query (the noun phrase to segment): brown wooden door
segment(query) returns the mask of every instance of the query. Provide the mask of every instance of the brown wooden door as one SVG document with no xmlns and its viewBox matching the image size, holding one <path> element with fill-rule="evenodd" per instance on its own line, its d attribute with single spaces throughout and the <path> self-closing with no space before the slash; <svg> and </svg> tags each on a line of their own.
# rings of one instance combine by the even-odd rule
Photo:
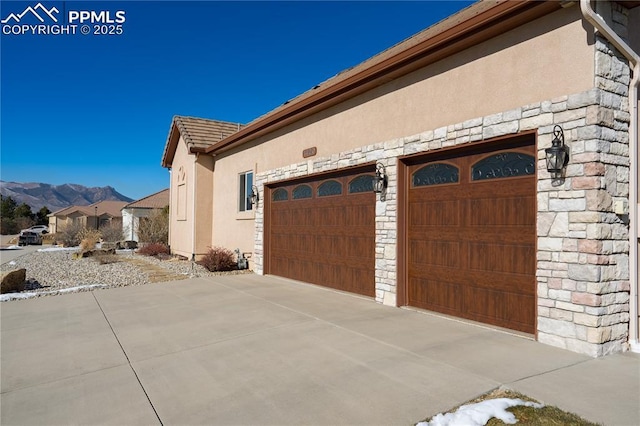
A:
<svg viewBox="0 0 640 426">
<path fill-rule="evenodd" d="M 408 171 L 407 242 L 407 303 L 413 306 L 529 333 L 535 332 L 536 203 L 535 148 L 529 146 L 441 158 L 410 166 Z"/>
<path fill-rule="evenodd" d="M 307 180 L 271 187 L 269 191 L 268 239 L 266 272 L 271 274 L 373 297 L 375 296 L 375 195 L 372 190 L 372 173 L 329 176 L 316 180 Z"/>
</svg>

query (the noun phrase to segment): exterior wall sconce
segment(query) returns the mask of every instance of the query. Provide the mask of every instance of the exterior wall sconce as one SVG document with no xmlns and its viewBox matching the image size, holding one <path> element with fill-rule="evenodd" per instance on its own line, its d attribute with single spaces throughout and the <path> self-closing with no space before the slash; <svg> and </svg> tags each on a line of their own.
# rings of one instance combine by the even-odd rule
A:
<svg viewBox="0 0 640 426">
<path fill-rule="evenodd" d="M 563 172 L 569 161 L 569 154 L 568 149 L 564 142 L 564 137 L 562 128 L 560 126 L 556 125 L 553 130 L 554 138 L 552 142 L 552 147 L 545 149 L 547 169 L 551 175 L 552 179 L 557 180 L 562 178 Z"/>
<path fill-rule="evenodd" d="M 376 194 L 380 194 L 380 200 L 385 202 L 386 198 L 386 191 L 388 184 L 388 179 L 384 165 L 381 163 L 376 163 L 376 170 L 374 184 L 374 191 Z"/>
<path fill-rule="evenodd" d="M 250 197 L 250 201 L 252 205 L 257 205 L 257 204 L 259 200 L 258 188 L 254 185 L 252 187 L 252 192 Z"/>
</svg>

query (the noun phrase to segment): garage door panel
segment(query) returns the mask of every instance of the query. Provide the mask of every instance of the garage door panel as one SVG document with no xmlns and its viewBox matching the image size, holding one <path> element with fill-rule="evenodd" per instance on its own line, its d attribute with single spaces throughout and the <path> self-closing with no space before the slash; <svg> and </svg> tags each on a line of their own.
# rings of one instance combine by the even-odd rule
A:
<svg viewBox="0 0 640 426">
<path fill-rule="evenodd" d="M 285 252 L 294 251 L 302 253 L 306 252 L 310 253 L 314 253 L 314 249 L 310 235 L 303 235 L 288 233 L 283 233 L 274 237 L 272 244 L 272 250 L 276 252 Z"/>
<path fill-rule="evenodd" d="M 536 149 L 532 137 L 529 146 L 522 146 L 521 140 L 517 148 L 471 153 L 460 150 L 447 153 L 446 163 L 459 170 L 456 184 L 438 185 L 415 185 L 426 180 L 413 179 L 413 173 L 438 169 L 430 166 L 428 155 L 424 162 L 409 166 L 407 192 L 407 301 L 411 305 L 465 318 L 531 333 L 535 332 L 536 204 L 536 183 L 534 154 Z M 509 165 L 499 165 L 506 159 Z"/>
<path fill-rule="evenodd" d="M 460 241 L 430 240 L 419 240 L 411 241 L 410 248 L 411 263 L 416 267 L 427 267 L 435 265 L 444 267 L 457 268 L 461 267 L 462 253 L 462 245 Z"/>
<path fill-rule="evenodd" d="M 275 210 L 272 213 L 271 220 L 272 226 L 276 227 L 280 226 L 281 227 L 286 227 L 290 225 L 291 221 L 291 211 Z"/>
<path fill-rule="evenodd" d="M 462 307 L 462 286 L 457 283 L 447 282 L 442 280 L 422 279 L 412 278 L 410 284 L 409 301 L 411 305 L 437 311 L 446 314 L 454 314 L 461 311 Z"/>
<path fill-rule="evenodd" d="M 491 197 L 480 199 L 475 199 L 469 200 L 469 215 L 465 216 L 469 219 L 469 225 L 476 226 L 523 226 L 535 224 L 536 218 L 535 209 L 536 201 L 535 197 L 526 197 L 515 197 L 501 198 Z"/>
<path fill-rule="evenodd" d="M 499 326 L 506 327 L 526 332 L 530 327 L 531 322 L 535 321 L 535 309 L 520 309 L 519 306 L 534 306 L 535 301 L 533 296 L 526 296 L 513 293 L 508 293 L 480 288 L 467 288 L 465 300 L 469 301 L 464 305 L 464 311 L 467 312 L 468 318 L 483 322 L 491 322 Z"/>
<path fill-rule="evenodd" d="M 484 243 L 470 243 L 468 248 L 469 258 L 469 268 L 478 271 L 511 273 L 528 275 L 535 274 L 535 263 L 530 260 L 535 257 L 535 248 L 529 245 L 500 244 Z"/>
<path fill-rule="evenodd" d="M 442 201 L 436 200 L 432 202 L 410 202 L 410 207 L 409 224 L 412 226 L 419 226 L 425 224 L 429 224 L 429 226 L 458 226 L 461 222 L 461 209 L 459 201 Z"/>
<path fill-rule="evenodd" d="M 283 184 L 271 189 L 270 201 L 278 194 L 277 200 L 270 203 L 270 219 L 267 227 L 269 234 L 267 252 L 268 260 L 266 273 L 278 275 L 346 291 L 350 291 L 369 296 L 375 296 L 375 194 L 371 191 L 350 193 L 359 187 L 347 184 L 359 176 L 368 176 L 357 181 L 371 180 L 371 174 L 353 173 L 320 178 L 316 181 L 307 178 L 304 182 Z M 294 191 L 297 196 L 306 198 L 294 198 Z M 285 197 L 284 193 L 292 195 Z"/>
<path fill-rule="evenodd" d="M 360 226 L 364 223 L 368 223 L 368 222 L 372 216 L 375 216 L 375 207 L 369 204 L 358 204 L 351 207 L 348 215 L 345 213 L 345 225 L 351 227 L 356 226 Z"/>
</svg>

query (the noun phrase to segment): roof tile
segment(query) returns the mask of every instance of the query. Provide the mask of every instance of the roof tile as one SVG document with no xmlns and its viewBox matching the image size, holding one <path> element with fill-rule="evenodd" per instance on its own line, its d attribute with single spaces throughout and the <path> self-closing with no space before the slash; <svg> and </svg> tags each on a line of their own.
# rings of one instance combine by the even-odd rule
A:
<svg viewBox="0 0 640 426">
<path fill-rule="evenodd" d="M 161 209 L 169 205 L 170 199 L 170 193 L 168 188 L 140 199 L 132 202 L 124 206 L 123 209 L 129 208 L 152 209 Z"/>
</svg>

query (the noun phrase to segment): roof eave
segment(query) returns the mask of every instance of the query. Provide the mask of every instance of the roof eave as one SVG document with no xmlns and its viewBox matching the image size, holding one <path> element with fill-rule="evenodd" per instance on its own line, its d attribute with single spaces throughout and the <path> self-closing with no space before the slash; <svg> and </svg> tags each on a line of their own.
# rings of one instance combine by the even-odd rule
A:
<svg viewBox="0 0 640 426">
<path fill-rule="evenodd" d="M 167 168 L 171 168 L 173 159 L 175 155 L 179 138 L 179 131 L 175 123 L 176 117 L 173 117 L 169 133 L 165 147 L 161 163 L 162 167 Z M 178 136 L 176 139 L 176 133 Z"/>
</svg>

